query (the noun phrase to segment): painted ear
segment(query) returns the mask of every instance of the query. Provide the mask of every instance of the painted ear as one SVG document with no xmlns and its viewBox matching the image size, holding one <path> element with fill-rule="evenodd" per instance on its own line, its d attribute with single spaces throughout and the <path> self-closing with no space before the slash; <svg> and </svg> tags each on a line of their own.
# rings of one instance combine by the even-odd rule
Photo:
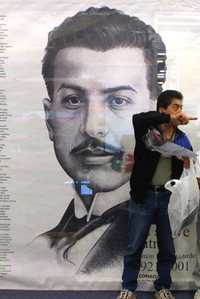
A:
<svg viewBox="0 0 200 299">
<path fill-rule="evenodd" d="M 53 141 L 54 136 L 53 131 L 53 130 L 50 119 L 51 106 L 52 104 L 51 100 L 47 98 L 44 98 L 43 101 L 43 106 L 45 113 L 45 120 L 49 135 L 50 140 Z"/>
<path fill-rule="evenodd" d="M 151 98 L 150 103 L 150 112 L 152 110 L 156 110 L 156 100 L 152 100 Z"/>
</svg>

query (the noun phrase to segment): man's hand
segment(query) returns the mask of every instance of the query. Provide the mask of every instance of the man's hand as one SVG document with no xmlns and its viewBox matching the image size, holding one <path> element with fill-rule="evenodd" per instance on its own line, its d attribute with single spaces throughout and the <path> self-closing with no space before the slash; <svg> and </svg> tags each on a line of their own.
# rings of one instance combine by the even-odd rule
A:
<svg viewBox="0 0 200 299">
<path fill-rule="evenodd" d="M 171 124 L 172 122 L 173 126 L 184 125 L 188 124 L 191 120 L 197 120 L 197 117 L 191 117 L 182 112 L 179 113 L 171 115 Z"/>
<path fill-rule="evenodd" d="M 198 184 L 200 190 L 200 177 L 196 177 Z"/>
<path fill-rule="evenodd" d="M 182 157 L 183 162 L 183 166 L 185 169 L 189 169 L 190 167 L 190 159 L 187 157 Z"/>
<path fill-rule="evenodd" d="M 183 168 L 188 169 L 190 168 L 190 159 L 191 158 L 187 157 L 181 156 L 183 157 L 179 157 L 178 159 L 183 161 Z"/>
</svg>

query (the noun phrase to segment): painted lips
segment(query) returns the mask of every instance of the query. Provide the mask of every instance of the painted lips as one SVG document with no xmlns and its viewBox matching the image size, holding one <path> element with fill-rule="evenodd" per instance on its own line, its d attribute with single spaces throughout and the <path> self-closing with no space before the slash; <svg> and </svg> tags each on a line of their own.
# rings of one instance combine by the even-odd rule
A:
<svg viewBox="0 0 200 299">
<path fill-rule="evenodd" d="M 114 156 L 118 155 L 119 157 L 122 156 L 122 152 L 120 148 L 117 148 L 109 144 L 99 144 L 93 141 L 94 142 L 89 142 L 83 145 L 82 147 L 81 145 L 72 150 L 72 153 L 76 155 L 78 159 L 82 160 L 83 163 L 87 165 L 102 165 L 111 162 Z"/>
<path fill-rule="evenodd" d="M 84 164 L 91 165 L 101 165 L 111 162 L 113 158 L 113 155 L 106 155 L 108 156 L 104 155 L 106 156 L 86 156 L 83 158 L 84 162 Z"/>
<path fill-rule="evenodd" d="M 78 155 L 80 157 L 84 164 L 89 165 L 102 165 L 111 162 L 113 158 L 116 154 L 119 155 L 119 151 L 113 151 L 105 149 L 99 146 L 93 147 L 94 146 L 89 146 L 83 150 L 80 151 L 82 152 L 77 152 L 76 155 Z"/>
<path fill-rule="evenodd" d="M 114 153 L 112 153 L 108 152 L 103 149 L 99 147 L 93 148 L 88 147 L 88 148 L 83 151 L 77 155 L 81 156 L 81 160 L 82 160 L 84 164 L 91 165 L 102 165 L 111 162 L 112 158 L 113 160 Z"/>
</svg>

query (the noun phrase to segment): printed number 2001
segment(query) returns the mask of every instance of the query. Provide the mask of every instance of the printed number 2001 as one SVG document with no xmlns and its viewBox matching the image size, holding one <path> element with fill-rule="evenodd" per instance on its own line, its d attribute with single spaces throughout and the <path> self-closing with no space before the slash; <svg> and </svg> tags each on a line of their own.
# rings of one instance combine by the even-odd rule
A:
<svg viewBox="0 0 200 299">
<path fill-rule="evenodd" d="M 175 271 L 187 271 L 188 273 L 189 269 L 189 262 L 187 261 L 177 261 L 174 265 L 172 270 Z M 140 269 L 142 272 L 145 271 L 151 272 L 155 270 L 154 267 L 154 263 L 151 261 L 142 261 L 141 264 L 141 269 Z"/>
</svg>

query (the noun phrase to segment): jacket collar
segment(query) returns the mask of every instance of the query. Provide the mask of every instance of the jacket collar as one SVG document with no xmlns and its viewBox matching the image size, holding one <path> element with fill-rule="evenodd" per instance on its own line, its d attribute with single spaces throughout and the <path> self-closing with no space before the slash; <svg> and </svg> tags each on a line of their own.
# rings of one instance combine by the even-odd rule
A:
<svg viewBox="0 0 200 299">
<path fill-rule="evenodd" d="M 177 127 L 175 131 L 175 135 L 176 134 L 180 136 L 184 134 L 184 132 L 182 131 Z"/>
</svg>

